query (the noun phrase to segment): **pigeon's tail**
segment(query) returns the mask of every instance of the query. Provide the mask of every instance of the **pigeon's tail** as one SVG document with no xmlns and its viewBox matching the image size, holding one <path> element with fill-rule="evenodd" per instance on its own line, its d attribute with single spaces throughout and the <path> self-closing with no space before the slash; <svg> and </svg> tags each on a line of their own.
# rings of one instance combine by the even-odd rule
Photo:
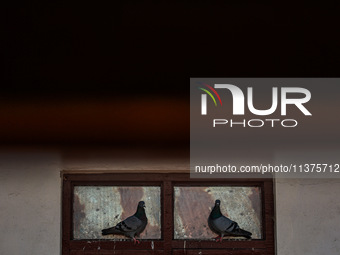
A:
<svg viewBox="0 0 340 255">
<path fill-rule="evenodd" d="M 238 228 L 240 229 L 235 230 L 234 233 L 239 236 L 242 236 L 248 239 L 252 239 L 251 238 L 252 233 L 245 230 Z"/>
<path fill-rule="evenodd" d="M 120 232 L 114 227 L 110 228 L 104 229 L 102 231 L 102 235 L 117 234 Z"/>
</svg>

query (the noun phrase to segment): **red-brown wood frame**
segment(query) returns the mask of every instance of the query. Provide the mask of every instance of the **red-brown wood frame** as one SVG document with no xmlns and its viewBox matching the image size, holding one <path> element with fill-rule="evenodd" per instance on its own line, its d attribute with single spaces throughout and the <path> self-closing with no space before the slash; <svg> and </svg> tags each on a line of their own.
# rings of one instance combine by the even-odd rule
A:
<svg viewBox="0 0 340 255">
<path fill-rule="evenodd" d="M 95 254 L 173 254 L 177 255 L 184 254 L 267 254 L 271 255 L 275 254 L 274 227 L 274 208 L 273 185 L 273 179 L 190 179 L 190 174 L 186 173 L 116 173 L 91 174 L 76 174 L 63 174 L 62 209 L 62 255 Z M 73 192 L 74 186 L 85 186 L 161 186 L 161 214 L 162 238 L 159 240 L 142 240 L 141 245 L 135 245 L 129 240 L 124 241 L 102 240 L 73 240 L 72 234 L 73 230 L 72 218 L 73 216 Z M 174 227 L 173 218 L 174 198 L 173 194 L 174 186 L 257 186 L 261 188 L 262 210 L 262 231 L 263 235 L 262 239 L 257 240 L 226 240 L 221 243 L 217 243 L 209 240 L 177 240 L 173 239 Z"/>
</svg>

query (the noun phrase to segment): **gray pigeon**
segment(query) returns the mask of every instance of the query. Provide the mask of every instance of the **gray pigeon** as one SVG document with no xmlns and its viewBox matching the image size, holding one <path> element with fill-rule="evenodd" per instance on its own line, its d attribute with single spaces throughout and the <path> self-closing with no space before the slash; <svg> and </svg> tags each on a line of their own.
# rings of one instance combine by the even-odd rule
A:
<svg viewBox="0 0 340 255">
<path fill-rule="evenodd" d="M 242 236 L 248 239 L 250 239 L 252 234 L 253 233 L 251 233 L 240 228 L 237 223 L 222 215 L 221 211 L 220 210 L 220 200 L 216 200 L 215 205 L 210 214 L 208 220 L 208 224 L 210 229 L 218 235 L 215 239 L 217 243 L 218 241 L 222 242 L 224 235 L 231 236 Z"/>
<path fill-rule="evenodd" d="M 144 201 L 140 201 L 138 204 L 136 213 L 133 215 L 120 222 L 115 226 L 107 229 L 103 229 L 102 231 L 102 235 L 111 235 L 109 234 L 118 235 L 123 235 L 132 239 L 133 239 L 135 245 L 137 243 L 139 244 L 141 242 L 135 238 L 135 236 L 139 236 L 139 234 L 143 232 L 146 226 L 148 221 L 145 212 L 145 205 Z"/>
</svg>

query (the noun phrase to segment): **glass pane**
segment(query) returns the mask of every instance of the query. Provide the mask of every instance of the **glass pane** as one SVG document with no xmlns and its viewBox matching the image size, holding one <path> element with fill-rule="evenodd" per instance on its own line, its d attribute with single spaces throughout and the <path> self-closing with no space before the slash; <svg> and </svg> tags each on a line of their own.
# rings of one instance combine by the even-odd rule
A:
<svg viewBox="0 0 340 255">
<path fill-rule="evenodd" d="M 118 235 L 110 235 L 102 236 L 101 230 L 105 228 L 113 227 L 119 222 L 134 214 L 136 210 L 139 201 L 145 201 L 145 209 L 148 220 L 148 224 L 145 229 L 140 235 L 139 239 L 161 239 L 161 234 L 160 187 L 149 186 L 145 187 L 99 186 L 75 186 L 74 191 L 73 216 L 73 235 L 74 239 L 126 239 L 126 237 Z"/>
<path fill-rule="evenodd" d="M 241 228 L 252 233 L 252 239 L 262 239 L 262 230 L 261 193 L 260 187 L 245 187 L 225 186 L 223 187 L 174 187 L 175 196 L 174 215 L 174 239 L 211 239 L 217 236 L 209 228 L 207 220 L 217 198 L 221 201 L 221 210 L 222 214 L 234 221 L 236 221 Z M 224 237 L 230 239 L 241 238 L 239 237 Z"/>
</svg>

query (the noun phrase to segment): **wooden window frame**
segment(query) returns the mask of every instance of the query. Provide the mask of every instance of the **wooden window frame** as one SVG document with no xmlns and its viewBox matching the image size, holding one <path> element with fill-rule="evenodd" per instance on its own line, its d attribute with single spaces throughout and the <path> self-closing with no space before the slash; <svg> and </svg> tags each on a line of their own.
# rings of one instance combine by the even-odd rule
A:
<svg viewBox="0 0 340 255">
<path fill-rule="evenodd" d="M 115 254 L 132 254 L 137 251 L 145 251 L 145 254 L 173 254 L 177 255 L 186 254 L 198 254 L 196 250 L 203 250 L 203 254 L 275 254 L 274 223 L 274 210 L 273 179 L 269 178 L 261 179 L 190 179 L 190 174 L 186 173 L 109 173 L 99 174 L 63 173 L 62 208 L 62 254 L 67 255 L 90 254 L 109 254 L 115 250 Z M 161 239 L 149 240 L 142 240 L 141 244 L 135 246 L 130 240 L 122 241 L 118 241 L 103 239 L 73 240 L 73 198 L 74 186 L 161 186 Z M 174 211 L 174 186 L 257 186 L 261 188 L 262 211 L 262 239 L 257 239 L 248 241 L 234 240 L 224 240 L 221 244 L 211 240 L 174 239 L 174 223 L 173 219 Z M 153 251 L 151 247 L 155 247 Z"/>
</svg>

